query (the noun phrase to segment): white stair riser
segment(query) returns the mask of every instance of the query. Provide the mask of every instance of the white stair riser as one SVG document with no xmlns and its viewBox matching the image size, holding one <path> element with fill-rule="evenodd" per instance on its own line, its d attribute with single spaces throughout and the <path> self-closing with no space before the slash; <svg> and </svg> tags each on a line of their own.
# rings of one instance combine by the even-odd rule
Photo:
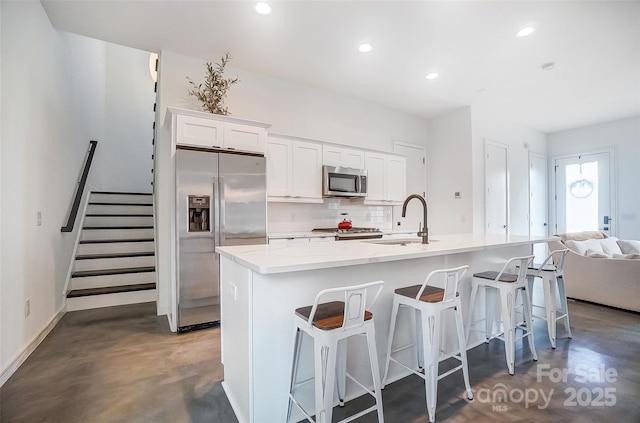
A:
<svg viewBox="0 0 640 423">
<path fill-rule="evenodd" d="M 103 229 L 99 230 L 82 230 L 81 240 L 117 240 L 138 239 L 151 239 L 154 235 L 153 229 Z"/>
<path fill-rule="evenodd" d="M 90 202 L 117 203 L 124 203 L 147 204 L 152 204 L 152 197 L 151 195 L 121 194 L 109 194 L 91 193 Z"/>
<path fill-rule="evenodd" d="M 153 209 L 152 205 L 143 206 L 129 205 L 106 205 L 88 204 L 86 214 L 153 214 Z"/>
<path fill-rule="evenodd" d="M 141 226 L 152 226 L 154 223 L 153 216 L 86 216 L 84 222 L 84 227 L 98 227 Z"/>
<path fill-rule="evenodd" d="M 83 297 L 67 298 L 67 311 L 74 311 L 122 305 L 156 301 L 156 289 L 148 290 L 130 292 L 96 295 Z"/>
<path fill-rule="evenodd" d="M 140 257 L 127 257 L 111 258 L 91 259 L 75 260 L 73 271 L 100 270 L 117 269 L 137 267 L 155 266 L 155 256 L 142 256 Z"/>
<path fill-rule="evenodd" d="M 72 278 L 70 279 L 69 290 L 86 289 L 106 287 L 152 283 L 156 283 L 156 276 L 155 272 L 140 272 L 138 273 L 132 273 L 113 275 L 108 275 Z"/>
<path fill-rule="evenodd" d="M 79 244 L 78 246 L 77 255 L 98 254 L 120 253 L 131 252 L 154 252 L 155 249 L 154 242 L 112 242 L 110 243 L 101 243 Z"/>
</svg>

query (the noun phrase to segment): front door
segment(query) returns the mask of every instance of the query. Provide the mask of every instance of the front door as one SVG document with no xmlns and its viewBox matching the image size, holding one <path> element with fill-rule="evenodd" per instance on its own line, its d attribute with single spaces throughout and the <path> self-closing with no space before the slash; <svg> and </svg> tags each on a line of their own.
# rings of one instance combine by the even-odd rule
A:
<svg viewBox="0 0 640 423">
<path fill-rule="evenodd" d="M 611 163 L 613 152 L 605 151 L 555 159 L 556 195 L 556 233 L 584 231 L 601 231 L 609 235 L 615 234 L 615 229 L 612 214 Z"/>
</svg>

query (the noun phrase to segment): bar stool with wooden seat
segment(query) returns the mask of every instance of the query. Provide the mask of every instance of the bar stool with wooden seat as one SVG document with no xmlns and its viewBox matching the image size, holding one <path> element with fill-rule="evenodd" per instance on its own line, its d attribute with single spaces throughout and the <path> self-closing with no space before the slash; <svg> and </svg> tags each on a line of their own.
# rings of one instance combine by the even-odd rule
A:
<svg viewBox="0 0 640 423">
<path fill-rule="evenodd" d="M 544 306 L 531 305 L 537 307 L 544 308 L 546 317 L 540 317 L 547 322 L 548 335 L 552 348 L 556 348 L 556 329 L 557 321 L 562 319 L 568 334 L 568 338 L 572 338 L 569 321 L 568 307 L 563 275 L 563 267 L 565 257 L 569 250 L 565 249 L 552 251 L 541 265 L 537 265 L 533 264 L 528 267 L 527 272 L 529 291 L 532 292 L 534 280 L 539 276 L 543 282 Z M 560 308 L 557 304 L 557 293 L 560 301 Z"/>
<path fill-rule="evenodd" d="M 533 360 L 537 362 L 537 356 L 535 348 L 531 310 L 531 297 L 526 277 L 528 267 L 535 256 L 531 255 L 522 257 L 515 257 L 508 260 L 499 272 L 491 271 L 476 273 L 473 276 L 466 336 L 468 343 L 471 327 L 485 319 L 485 331 L 480 331 L 485 334 L 487 344 L 493 337 L 502 340 L 505 344 L 505 355 L 509 374 L 513 375 L 515 371 L 515 341 L 528 336 Z M 473 322 L 473 313 L 479 288 L 485 288 L 486 318 Z M 499 333 L 493 333 L 493 328 L 495 304 L 495 298 L 496 292 L 500 297 L 503 331 Z M 521 292 L 524 321 L 525 326 L 518 324 L 515 319 L 517 292 Z M 523 334 L 516 338 L 515 333 L 516 328 L 523 329 Z M 506 270 L 513 266 L 518 273 L 510 273 Z"/>
<path fill-rule="evenodd" d="M 463 370 L 463 376 L 468 398 L 473 399 L 469 381 L 465 338 L 460 299 L 457 289 L 459 281 L 470 266 L 461 266 L 455 268 L 432 271 L 421 285 L 417 285 L 396 289 L 394 295 L 388 346 L 383 385 L 387 382 L 389 363 L 393 361 L 425 380 L 426 401 L 430 422 L 434 422 L 437 399 L 437 385 L 439 380 L 459 370 Z M 418 371 L 395 358 L 394 355 L 414 345 L 412 344 L 392 350 L 397 317 L 400 307 L 409 307 L 415 310 L 417 323 L 416 328 L 416 335 Z M 459 350 L 459 355 L 450 355 L 446 358 L 454 358 L 460 361 L 460 365 L 440 375 L 438 373 L 438 366 L 440 359 L 440 337 L 442 321 L 442 312 L 448 309 L 454 309 Z M 432 280 L 443 277 L 444 281 L 444 289 L 438 288 L 429 284 Z"/>
<path fill-rule="evenodd" d="M 308 421 L 314 422 L 311 415 L 315 414 L 315 423 L 331 423 L 334 403 L 334 388 L 337 383 L 338 399 L 339 405 L 344 405 L 346 381 L 347 377 L 375 398 L 374 405 L 340 422 L 347 422 L 377 410 L 378 423 L 383 423 L 383 414 L 379 366 L 376 348 L 373 314 L 364 307 L 372 307 L 380 295 L 384 282 L 376 281 L 358 285 L 327 289 L 318 293 L 312 306 L 298 308 L 295 312 L 289 395 L 286 422 L 289 422 L 293 404 L 302 412 Z M 346 342 L 348 337 L 364 334 L 366 338 L 374 390 L 370 390 L 346 371 Z M 314 378 L 297 382 L 302 342 L 304 332 L 313 339 L 314 367 Z M 309 413 L 294 396 L 298 388 L 313 381 L 314 385 L 315 410 Z M 343 301 L 333 301 L 321 303 L 321 299 L 326 299 L 340 293 L 344 293 Z M 375 289 L 375 296 L 367 306 L 367 293 L 369 289 Z"/>
</svg>

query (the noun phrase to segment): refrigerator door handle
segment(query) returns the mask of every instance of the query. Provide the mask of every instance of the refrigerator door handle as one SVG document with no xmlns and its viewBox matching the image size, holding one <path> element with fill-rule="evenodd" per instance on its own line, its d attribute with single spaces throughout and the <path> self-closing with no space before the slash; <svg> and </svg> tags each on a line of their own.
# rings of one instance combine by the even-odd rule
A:
<svg viewBox="0 0 640 423">
<path fill-rule="evenodd" d="M 220 176 L 218 178 L 219 205 L 218 203 L 219 219 L 219 226 L 216 231 L 217 239 L 217 245 L 221 246 L 226 244 L 225 235 L 225 198 L 224 181 L 224 177 Z"/>
<path fill-rule="evenodd" d="M 212 198 L 213 210 L 212 217 L 213 221 L 214 247 L 214 256 L 215 254 L 215 248 L 221 245 L 220 238 L 220 221 L 219 217 L 221 208 L 220 207 L 220 202 L 218 196 L 220 189 L 220 183 L 218 177 L 213 177 L 213 183 L 212 188 L 213 194 Z"/>
</svg>

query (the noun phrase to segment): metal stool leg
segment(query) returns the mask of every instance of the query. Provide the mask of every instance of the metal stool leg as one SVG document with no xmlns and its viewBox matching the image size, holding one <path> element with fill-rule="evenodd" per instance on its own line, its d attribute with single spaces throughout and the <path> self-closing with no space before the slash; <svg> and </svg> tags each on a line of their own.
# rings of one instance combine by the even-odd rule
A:
<svg viewBox="0 0 640 423">
<path fill-rule="evenodd" d="M 510 287 L 500 287 L 499 290 L 501 304 L 504 333 L 505 353 L 509 374 L 513 375 L 515 368 L 515 291 Z"/>
<path fill-rule="evenodd" d="M 470 386 L 468 370 L 468 364 L 466 350 L 466 345 L 463 324 L 463 319 L 460 305 L 460 301 L 458 298 L 457 304 L 454 310 L 459 348 L 462 365 L 463 376 L 468 399 L 473 399 L 473 394 Z"/>
<path fill-rule="evenodd" d="M 394 295 L 390 325 L 387 353 L 386 354 L 384 376 L 381 382 L 382 388 L 386 385 L 387 381 L 390 362 L 392 351 L 392 346 L 394 338 L 396 321 L 399 308 L 399 304 L 398 300 Z"/>
<path fill-rule="evenodd" d="M 425 379 L 426 399 L 430 422 L 435 422 L 435 415 L 437 400 L 438 368 L 440 345 L 440 324 L 435 315 L 428 315 L 423 312 L 422 319 L 422 323 L 425 330 L 423 341 L 425 356 L 424 360 L 425 364 Z"/>
<path fill-rule="evenodd" d="M 557 282 L 558 290 L 562 309 L 562 312 L 565 316 L 565 327 L 568 333 L 568 337 L 572 339 L 572 335 L 570 327 L 569 317 L 568 306 L 565 288 L 564 279 L 562 275 L 557 278 Z"/>
<path fill-rule="evenodd" d="M 547 324 L 548 334 L 551 345 L 552 348 L 556 349 L 556 313 L 555 276 L 550 272 L 544 272 L 542 279 L 543 279 L 545 309 Z"/>
<path fill-rule="evenodd" d="M 532 302 L 530 293 L 527 285 L 525 284 L 522 298 L 523 302 L 524 316 L 526 323 L 532 356 L 534 361 L 538 360 L 537 354 L 535 346 L 533 326 L 532 311 Z"/>
<path fill-rule="evenodd" d="M 368 347 L 370 363 L 371 366 L 375 397 L 376 401 L 376 408 L 378 416 L 378 423 L 384 423 L 381 388 L 381 382 L 375 338 L 375 328 L 372 324 L 367 330 L 366 335 Z"/>
</svg>

